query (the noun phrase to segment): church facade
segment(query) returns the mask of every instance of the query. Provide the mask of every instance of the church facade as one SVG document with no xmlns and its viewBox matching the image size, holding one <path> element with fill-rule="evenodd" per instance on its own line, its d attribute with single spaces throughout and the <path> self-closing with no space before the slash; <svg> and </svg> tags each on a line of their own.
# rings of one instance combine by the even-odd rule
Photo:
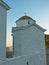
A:
<svg viewBox="0 0 49 65">
<path fill-rule="evenodd" d="M 46 56 L 45 56 L 45 39 L 44 38 L 46 38 L 44 37 L 45 35 L 44 35 L 45 29 L 44 29 L 38 25 L 35 20 L 28 16 L 23 16 L 21 17 L 16 21 L 16 27 L 14 27 L 12 28 L 12 32 L 13 34 L 12 35 L 13 35 L 13 45 L 14 46 L 13 49 L 14 49 L 14 57 L 17 57 L 17 56 L 24 56 L 25 55 L 35 54 L 36 55 L 37 54 L 37 55 L 40 55 L 38 58 L 40 59 L 38 61 L 37 63 L 40 63 L 41 64 L 42 63 L 43 65 L 47 64 L 45 63 L 46 62 Z M 36 58 L 36 61 L 37 61 L 37 58 Z M 33 62 L 33 61 L 32 61 Z M 35 62 L 36 63 L 36 62 Z M 35 65 L 36 65 L 36 64 Z"/>
<path fill-rule="evenodd" d="M 44 35 L 45 29 L 44 29 L 37 24 L 35 20 L 30 17 L 25 15 L 25 16 L 20 17 L 16 22 L 16 27 L 12 27 L 12 31 L 13 41 L 13 52 L 14 50 L 13 54 L 13 58 L 8 59 L 4 56 L 6 56 L 6 47 L 5 49 L 6 45 L 5 42 L 6 44 L 6 24 L 7 10 L 11 9 L 10 8 L 3 0 L 0 0 L 0 31 L 1 29 L 0 34 L 0 65 L 12 65 L 10 64 L 15 65 L 47 65 L 46 62 L 46 58 L 45 45 L 45 41 L 44 37 L 45 39 Z"/>
</svg>

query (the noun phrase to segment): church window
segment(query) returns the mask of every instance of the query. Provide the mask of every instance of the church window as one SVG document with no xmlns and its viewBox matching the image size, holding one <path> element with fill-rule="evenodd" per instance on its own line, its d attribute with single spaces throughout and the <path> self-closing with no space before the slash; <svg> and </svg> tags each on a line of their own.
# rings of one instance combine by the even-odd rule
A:
<svg viewBox="0 0 49 65">
<path fill-rule="evenodd" d="M 28 24 L 30 24 L 30 21 L 28 21 Z"/>
</svg>

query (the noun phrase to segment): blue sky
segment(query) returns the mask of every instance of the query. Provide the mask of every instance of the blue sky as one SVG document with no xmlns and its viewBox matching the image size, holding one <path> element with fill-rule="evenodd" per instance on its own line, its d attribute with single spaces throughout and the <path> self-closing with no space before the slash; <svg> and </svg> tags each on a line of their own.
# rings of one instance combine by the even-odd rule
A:
<svg viewBox="0 0 49 65">
<path fill-rule="evenodd" d="M 37 25 L 38 24 L 47 30 L 47 31 L 44 33 L 49 34 L 49 0 L 3 0 L 12 8 L 6 13 L 8 13 L 7 16 L 7 42 L 11 42 L 12 44 L 12 40 L 11 33 L 12 27 L 15 27 L 16 25 L 15 21 L 22 16 L 26 14 L 23 14 L 26 12 L 28 16 L 29 16 L 36 20 Z"/>
</svg>

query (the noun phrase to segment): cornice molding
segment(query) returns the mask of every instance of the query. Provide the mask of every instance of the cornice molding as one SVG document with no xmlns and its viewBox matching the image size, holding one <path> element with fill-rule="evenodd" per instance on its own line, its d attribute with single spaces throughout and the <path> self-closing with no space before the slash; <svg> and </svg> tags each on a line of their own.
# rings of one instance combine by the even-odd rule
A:
<svg viewBox="0 0 49 65">
<path fill-rule="evenodd" d="M 2 0 L 0 0 L 0 5 L 2 6 L 7 10 L 12 9 Z"/>
<path fill-rule="evenodd" d="M 13 27 L 12 29 L 12 33 L 16 31 L 24 30 L 30 27 L 30 26 L 34 26 L 41 30 L 41 31 L 45 32 L 47 30 L 45 29 L 38 25 L 39 24 L 34 23 L 34 24 L 27 25 L 25 26 L 17 27 Z"/>
</svg>

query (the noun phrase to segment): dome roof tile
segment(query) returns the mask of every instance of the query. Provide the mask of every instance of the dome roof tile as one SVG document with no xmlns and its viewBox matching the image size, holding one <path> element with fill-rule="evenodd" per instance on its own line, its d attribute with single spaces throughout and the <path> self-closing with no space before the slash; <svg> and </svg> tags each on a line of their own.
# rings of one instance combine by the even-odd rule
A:
<svg viewBox="0 0 49 65">
<path fill-rule="evenodd" d="M 18 22 L 20 20 L 24 20 L 29 19 L 33 20 L 31 17 L 27 16 L 23 16 L 19 18 L 16 22 Z"/>
</svg>

